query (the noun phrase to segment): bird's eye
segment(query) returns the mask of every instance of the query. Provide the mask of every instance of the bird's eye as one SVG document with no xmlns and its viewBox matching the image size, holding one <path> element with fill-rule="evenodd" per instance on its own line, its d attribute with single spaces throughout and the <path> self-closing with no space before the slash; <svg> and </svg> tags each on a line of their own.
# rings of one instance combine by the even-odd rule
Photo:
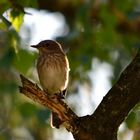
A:
<svg viewBox="0 0 140 140">
<path fill-rule="evenodd" d="M 50 46 L 48 42 L 46 45 L 48 48 Z"/>
</svg>

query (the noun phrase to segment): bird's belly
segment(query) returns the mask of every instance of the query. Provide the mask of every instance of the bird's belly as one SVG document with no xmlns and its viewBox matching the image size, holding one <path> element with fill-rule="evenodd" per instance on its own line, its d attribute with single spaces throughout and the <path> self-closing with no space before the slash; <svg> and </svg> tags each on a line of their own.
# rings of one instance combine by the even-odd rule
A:
<svg viewBox="0 0 140 140">
<path fill-rule="evenodd" d="M 45 69 L 41 69 L 40 71 L 40 75 L 39 76 L 40 82 L 44 90 L 50 94 L 58 93 L 59 92 L 65 89 L 67 85 L 67 75 L 68 75 L 65 69 L 56 69 L 49 68 Z"/>
</svg>

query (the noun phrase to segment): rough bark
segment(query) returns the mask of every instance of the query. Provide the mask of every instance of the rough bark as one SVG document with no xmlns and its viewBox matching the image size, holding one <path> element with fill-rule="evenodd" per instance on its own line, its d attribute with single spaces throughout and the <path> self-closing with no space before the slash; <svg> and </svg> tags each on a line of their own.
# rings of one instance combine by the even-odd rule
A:
<svg viewBox="0 0 140 140">
<path fill-rule="evenodd" d="M 20 87 L 20 92 L 24 94 L 24 95 L 41 104 L 53 111 L 57 113 L 60 118 L 64 121 L 64 127 L 73 134 L 74 139 L 77 140 L 104 140 L 102 139 L 109 140 L 117 140 L 117 132 L 118 128 L 127 116 L 128 114 L 135 105 L 139 102 L 140 102 L 140 52 L 139 50 L 136 56 L 133 60 L 122 73 L 119 79 L 116 83 L 110 90 L 103 99 L 100 104 L 92 115 L 89 116 L 79 117 L 73 112 L 63 100 L 59 100 L 55 101 L 53 100 L 46 94 L 35 84 L 30 81 L 23 76 L 21 74 L 22 87 Z"/>
<path fill-rule="evenodd" d="M 127 68 L 123 71 L 118 81 L 110 90 L 92 115 L 84 118 L 86 118 L 86 120 L 87 121 L 82 121 L 83 124 L 85 122 L 85 126 L 88 126 L 86 130 L 87 132 L 91 134 L 91 140 L 104 140 L 102 139 L 109 140 L 117 140 L 117 132 L 118 128 L 127 116 L 128 114 L 135 105 L 139 102 L 140 102 L 140 57 L 140 51 L 138 51 L 137 55 Z M 75 135 L 74 136 L 76 140 L 84 140 L 83 138 L 79 139 L 80 135 L 81 137 L 80 131 Z"/>
<path fill-rule="evenodd" d="M 74 121 L 78 118 L 76 114 L 72 111 L 64 101 L 60 99 L 55 99 L 54 101 L 54 99 L 49 97 L 46 93 L 37 86 L 37 84 L 33 83 L 29 80 L 27 79 L 22 75 L 20 75 L 21 80 L 22 84 L 22 87 L 19 87 L 20 93 L 24 93 L 23 94 L 31 99 L 36 102 L 44 106 L 49 108 L 53 112 L 57 113 L 59 117 L 64 123 L 64 125 L 68 131 L 74 132 L 77 131 L 75 125 Z"/>
</svg>

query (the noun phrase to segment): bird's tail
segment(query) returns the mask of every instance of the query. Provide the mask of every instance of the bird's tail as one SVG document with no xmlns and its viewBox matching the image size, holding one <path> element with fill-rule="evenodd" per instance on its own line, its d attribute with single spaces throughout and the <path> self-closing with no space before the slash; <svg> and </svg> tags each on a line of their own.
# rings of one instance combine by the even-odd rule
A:
<svg viewBox="0 0 140 140">
<path fill-rule="evenodd" d="M 52 111 L 51 118 L 51 126 L 54 128 L 59 128 L 60 126 L 63 122 L 58 116 L 57 113 L 53 112 Z"/>
</svg>

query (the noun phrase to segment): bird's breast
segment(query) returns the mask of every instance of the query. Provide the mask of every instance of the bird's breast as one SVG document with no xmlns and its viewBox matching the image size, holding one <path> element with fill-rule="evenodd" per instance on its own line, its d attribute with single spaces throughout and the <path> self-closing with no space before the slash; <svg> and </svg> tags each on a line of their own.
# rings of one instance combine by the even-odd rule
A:
<svg viewBox="0 0 140 140">
<path fill-rule="evenodd" d="M 50 55 L 39 57 L 37 65 L 38 74 L 42 88 L 48 92 L 50 94 L 57 93 L 65 89 L 66 89 L 68 82 L 69 70 L 69 66 L 68 61 L 65 55 L 59 54 L 52 54 L 54 55 Z"/>
</svg>

